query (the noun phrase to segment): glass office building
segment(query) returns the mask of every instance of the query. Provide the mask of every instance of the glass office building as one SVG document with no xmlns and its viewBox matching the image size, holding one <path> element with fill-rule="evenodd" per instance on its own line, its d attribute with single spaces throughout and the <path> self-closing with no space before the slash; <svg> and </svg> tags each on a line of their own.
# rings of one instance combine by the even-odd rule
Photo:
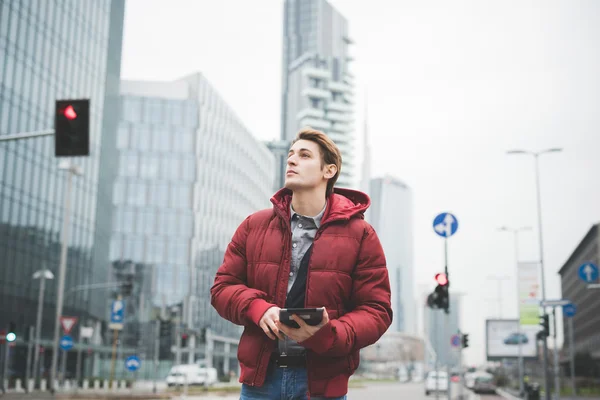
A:
<svg viewBox="0 0 600 400">
<path fill-rule="evenodd" d="M 72 157 L 72 162 L 83 168 L 84 174 L 73 178 L 71 223 L 65 288 L 64 315 L 78 316 L 81 323 L 101 328 L 106 312 L 105 294 L 86 291 L 69 291 L 79 285 L 105 281 L 108 275 L 108 227 L 98 220 L 98 211 L 106 209 L 110 196 L 105 196 L 105 191 L 110 190 L 110 181 L 101 167 L 102 145 L 107 139 L 111 117 L 105 114 L 118 90 L 125 0 L 66 1 L 24 0 L 18 1 L 0 0 L 0 135 L 54 129 L 54 100 L 89 98 L 91 103 L 90 124 L 90 157 Z M 23 341 L 30 326 L 34 326 L 38 301 L 39 281 L 31 278 L 34 272 L 46 267 L 58 277 L 66 172 L 57 168 L 59 160 L 54 157 L 54 140 L 52 136 L 0 142 L 0 305 L 0 328 L 5 328 L 11 321 L 15 324 L 18 337 L 15 352 L 11 352 L 9 367 L 11 377 L 24 377 L 26 348 Z M 51 362 L 51 341 L 55 324 L 56 280 L 46 281 L 42 335 L 46 348 L 43 371 L 45 377 Z M 75 360 L 70 354 L 67 364 L 68 370 L 74 369 Z"/>
<path fill-rule="evenodd" d="M 389 331 L 399 331 L 407 333 L 416 333 L 416 309 L 414 289 L 414 268 L 413 255 L 414 251 L 413 226 L 413 203 L 412 190 L 401 181 L 389 176 L 381 178 L 372 179 L 370 185 L 371 206 L 369 210 L 368 220 L 377 232 L 385 252 L 392 291 L 392 308 L 394 312 L 394 320 Z"/>
<path fill-rule="evenodd" d="M 114 279 L 121 280 L 127 275 L 133 275 L 134 291 L 126 300 L 126 326 L 122 338 L 124 347 L 148 349 L 146 354 L 152 354 L 157 318 L 183 322 L 163 344 L 160 356 L 163 376 L 173 363 L 193 362 L 210 356 L 200 338 L 203 330 L 208 329 L 213 335 L 231 338 L 230 342 L 215 341 L 211 360 L 222 374 L 237 369 L 235 346 L 241 333 L 240 328 L 222 319 L 210 304 L 210 291 L 217 269 L 222 262 L 225 249 L 238 225 L 251 213 L 270 206 L 275 176 L 275 159 L 266 146 L 255 139 L 206 79 L 199 73 L 171 82 L 122 81 L 121 86 L 121 117 L 117 132 L 118 172 L 113 191 L 113 231 L 111 237 L 110 256 Z M 139 375 L 153 377 L 153 366 L 148 363 Z M 171 353 L 170 344 L 177 344 L 182 350 Z M 182 335 L 188 336 L 187 344 L 182 343 Z"/>
</svg>

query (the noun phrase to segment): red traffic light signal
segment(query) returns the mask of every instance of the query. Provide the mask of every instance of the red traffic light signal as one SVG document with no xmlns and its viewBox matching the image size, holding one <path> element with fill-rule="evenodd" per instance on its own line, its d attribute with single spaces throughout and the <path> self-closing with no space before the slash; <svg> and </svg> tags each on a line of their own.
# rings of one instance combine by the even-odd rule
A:
<svg viewBox="0 0 600 400">
<path fill-rule="evenodd" d="M 90 103 L 89 99 L 83 99 L 79 100 L 57 100 L 55 103 L 55 157 L 88 156 L 90 143 L 89 136 L 90 114 Z"/>
<path fill-rule="evenodd" d="M 63 113 L 66 118 L 70 120 L 73 120 L 77 118 L 77 114 L 74 109 L 72 105 L 68 105 L 65 109 Z"/>
<path fill-rule="evenodd" d="M 438 284 L 442 286 L 444 286 L 448 284 L 448 280 L 446 275 L 442 273 L 439 273 L 435 275 L 435 279 Z"/>
</svg>

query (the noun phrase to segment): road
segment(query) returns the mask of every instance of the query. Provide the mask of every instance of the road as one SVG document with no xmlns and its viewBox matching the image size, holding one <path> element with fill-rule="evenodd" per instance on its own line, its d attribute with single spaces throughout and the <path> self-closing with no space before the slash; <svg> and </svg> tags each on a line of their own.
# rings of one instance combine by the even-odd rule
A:
<svg viewBox="0 0 600 400">
<path fill-rule="evenodd" d="M 423 383 L 373 383 L 371 384 L 365 384 L 363 388 L 350 388 L 348 395 L 348 400 L 432 400 L 436 399 L 436 395 L 425 396 Z M 239 400 L 239 394 L 230 394 L 226 396 L 211 395 L 207 396 L 188 396 L 185 400 Z M 499 400 L 503 398 L 499 396 L 481 395 L 476 395 L 464 389 L 465 400 Z M 458 399 L 458 387 L 453 384 L 452 391 L 452 399 Z M 447 400 L 447 394 L 441 393 L 437 398 L 440 400 Z"/>
</svg>

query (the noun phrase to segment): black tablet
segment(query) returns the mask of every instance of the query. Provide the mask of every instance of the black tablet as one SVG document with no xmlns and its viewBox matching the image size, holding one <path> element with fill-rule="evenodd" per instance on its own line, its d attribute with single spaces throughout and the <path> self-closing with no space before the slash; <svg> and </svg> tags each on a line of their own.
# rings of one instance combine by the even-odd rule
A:
<svg viewBox="0 0 600 400">
<path fill-rule="evenodd" d="M 280 318 L 281 323 L 294 328 L 299 328 L 299 325 L 292 319 L 292 315 L 296 315 L 305 321 L 308 325 L 315 326 L 319 324 L 322 321 L 324 308 L 294 308 L 280 309 L 279 320 Z"/>
</svg>

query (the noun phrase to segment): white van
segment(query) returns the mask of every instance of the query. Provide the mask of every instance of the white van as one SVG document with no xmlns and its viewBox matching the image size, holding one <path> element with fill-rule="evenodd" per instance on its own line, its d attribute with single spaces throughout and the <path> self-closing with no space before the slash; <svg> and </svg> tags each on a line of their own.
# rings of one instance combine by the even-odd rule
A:
<svg viewBox="0 0 600 400">
<path fill-rule="evenodd" d="M 208 368 L 195 364 L 186 364 L 184 365 L 178 365 L 172 367 L 166 379 L 167 386 L 175 386 L 179 385 L 182 386 L 186 384 L 191 386 L 196 385 L 211 386 L 218 382 L 217 371 L 215 368 Z"/>
</svg>

